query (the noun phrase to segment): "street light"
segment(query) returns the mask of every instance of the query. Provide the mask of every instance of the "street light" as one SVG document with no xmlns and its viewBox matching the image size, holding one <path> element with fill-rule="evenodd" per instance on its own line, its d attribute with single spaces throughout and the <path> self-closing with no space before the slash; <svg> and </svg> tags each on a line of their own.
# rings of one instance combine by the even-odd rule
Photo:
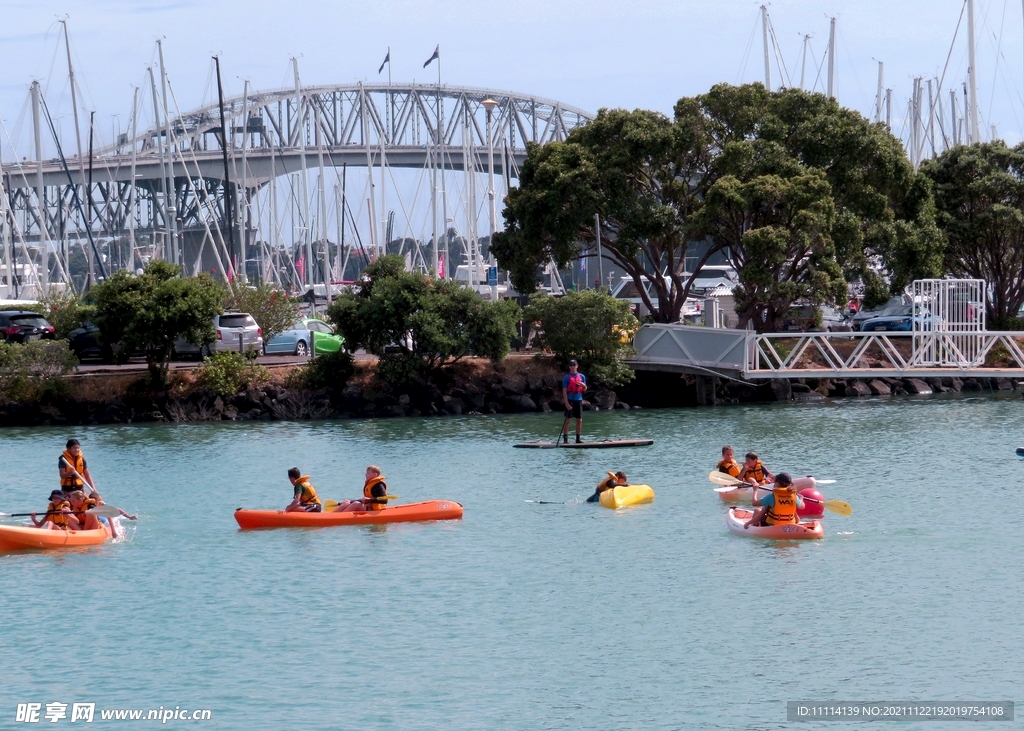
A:
<svg viewBox="0 0 1024 731">
<path fill-rule="evenodd" d="M 489 98 L 481 102 L 486 110 L 486 128 L 488 151 L 488 188 L 490 236 L 489 240 L 488 273 L 488 282 L 494 282 L 491 286 L 491 301 L 495 302 L 497 298 L 496 262 L 493 252 L 493 239 L 496 232 L 496 209 L 494 185 L 493 131 L 492 126 L 492 113 L 498 102 Z M 491 272 L 495 273 L 495 278 L 491 280 Z"/>
</svg>

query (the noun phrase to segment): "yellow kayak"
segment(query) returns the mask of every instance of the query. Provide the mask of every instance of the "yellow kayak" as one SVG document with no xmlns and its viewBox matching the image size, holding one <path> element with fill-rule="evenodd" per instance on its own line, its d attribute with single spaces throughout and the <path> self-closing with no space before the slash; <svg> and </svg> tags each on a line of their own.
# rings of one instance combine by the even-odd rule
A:
<svg viewBox="0 0 1024 731">
<path fill-rule="evenodd" d="M 600 493 L 599 500 L 601 505 L 607 508 L 613 509 L 650 502 L 654 500 L 655 494 L 651 487 L 643 484 L 637 485 L 621 485 Z"/>
</svg>

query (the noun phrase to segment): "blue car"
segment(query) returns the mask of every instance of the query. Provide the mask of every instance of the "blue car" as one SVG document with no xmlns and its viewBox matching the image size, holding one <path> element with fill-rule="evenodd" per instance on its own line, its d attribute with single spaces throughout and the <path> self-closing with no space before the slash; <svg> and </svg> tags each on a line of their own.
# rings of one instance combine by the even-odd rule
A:
<svg viewBox="0 0 1024 731">
<path fill-rule="evenodd" d="M 310 354 L 311 346 L 315 348 L 315 355 L 337 352 L 344 345 L 344 339 L 333 330 L 330 325 L 318 319 L 312 318 L 303 318 L 293 323 L 292 328 L 281 333 L 265 344 L 264 349 L 265 354 L 283 353 L 305 356 Z"/>
<path fill-rule="evenodd" d="M 931 330 L 941 322 L 940 318 L 925 311 L 915 316 L 914 311 L 914 306 L 910 304 L 900 304 L 884 308 L 878 315 L 863 322 L 860 328 L 862 332 L 884 331 L 899 332 L 910 332 L 914 329 L 913 324 L 916 319 L 920 325 L 919 330 Z"/>
</svg>

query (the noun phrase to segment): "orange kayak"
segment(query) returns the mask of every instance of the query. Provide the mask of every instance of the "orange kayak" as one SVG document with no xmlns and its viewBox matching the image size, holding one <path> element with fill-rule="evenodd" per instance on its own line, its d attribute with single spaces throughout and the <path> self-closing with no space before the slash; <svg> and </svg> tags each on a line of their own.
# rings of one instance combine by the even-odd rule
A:
<svg viewBox="0 0 1024 731">
<path fill-rule="evenodd" d="M 731 532 L 744 536 L 780 540 L 791 540 L 820 539 L 824 537 L 824 531 L 821 522 L 816 520 L 811 522 L 805 523 L 765 526 L 751 526 L 745 529 L 743 524 L 753 516 L 753 511 L 740 508 L 730 508 L 727 517 L 727 523 Z"/>
<path fill-rule="evenodd" d="M 234 515 L 241 529 L 275 528 L 288 527 L 317 527 L 343 525 L 355 525 L 461 519 L 463 515 L 463 505 L 453 501 L 434 500 L 400 505 L 390 506 L 383 510 L 360 512 L 324 512 L 318 513 L 296 512 L 286 512 L 278 510 L 253 510 L 238 508 Z"/>
<path fill-rule="evenodd" d="M 100 528 L 92 530 L 51 530 L 24 526 L 2 525 L 0 529 L 0 551 L 7 551 L 27 549 L 55 549 L 97 545 L 102 543 L 110 538 L 109 529 L 104 525 Z"/>
</svg>

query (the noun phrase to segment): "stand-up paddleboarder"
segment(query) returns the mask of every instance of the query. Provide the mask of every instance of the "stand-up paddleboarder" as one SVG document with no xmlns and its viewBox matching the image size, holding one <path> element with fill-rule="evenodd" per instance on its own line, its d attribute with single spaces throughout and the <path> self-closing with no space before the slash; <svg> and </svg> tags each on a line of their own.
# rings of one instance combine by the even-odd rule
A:
<svg viewBox="0 0 1024 731">
<path fill-rule="evenodd" d="M 578 372 L 578 362 L 574 359 L 569 361 L 569 373 L 564 376 L 562 382 L 563 399 L 566 410 L 562 433 L 563 443 L 568 444 L 568 425 L 571 418 L 575 418 L 575 440 L 577 444 L 581 442 L 583 393 L 588 389 L 585 375 Z"/>
</svg>

